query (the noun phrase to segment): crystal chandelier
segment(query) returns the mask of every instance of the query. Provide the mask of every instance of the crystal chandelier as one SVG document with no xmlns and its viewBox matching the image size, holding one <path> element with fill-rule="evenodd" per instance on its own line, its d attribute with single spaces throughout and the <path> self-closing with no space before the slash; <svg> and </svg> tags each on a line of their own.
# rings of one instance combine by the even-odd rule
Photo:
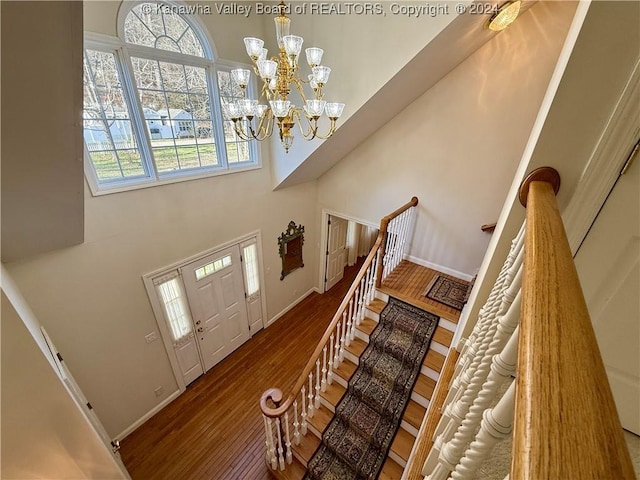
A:
<svg viewBox="0 0 640 480">
<path fill-rule="evenodd" d="M 281 142 L 287 154 L 294 140 L 293 130 L 296 122 L 303 137 L 308 141 L 316 138 L 327 139 L 335 132 L 337 119 L 341 116 L 345 105 L 341 103 L 331 103 L 323 100 L 323 87 L 327 82 L 331 71 L 329 67 L 320 65 L 323 53 L 322 49 L 314 47 L 305 49 L 307 62 L 312 72 L 306 79 L 301 78 L 298 61 L 303 42 L 303 37 L 289 34 L 291 19 L 285 15 L 287 7 L 282 0 L 278 6 L 278 16 L 274 17 L 279 54 L 268 60 L 263 40 L 252 37 L 244 38 L 246 49 L 253 63 L 254 71 L 263 82 L 260 98 L 266 100 L 267 104 L 262 104 L 257 100 L 247 98 L 247 87 L 251 72 L 247 69 L 235 69 L 231 71 L 231 76 L 242 92 L 242 98 L 224 105 L 226 115 L 233 123 L 236 134 L 243 140 L 264 140 L 270 137 L 277 122 Z M 294 87 L 303 101 L 303 107 L 295 106 L 288 98 Z M 330 122 L 326 133 L 319 133 L 319 121 L 324 112 Z M 308 99 L 302 87 L 307 83 L 314 94 L 312 99 Z"/>
</svg>

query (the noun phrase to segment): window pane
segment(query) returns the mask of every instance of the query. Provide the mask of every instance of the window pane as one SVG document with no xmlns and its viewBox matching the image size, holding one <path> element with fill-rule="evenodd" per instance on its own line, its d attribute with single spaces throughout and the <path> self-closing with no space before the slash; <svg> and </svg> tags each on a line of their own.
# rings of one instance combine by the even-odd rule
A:
<svg viewBox="0 0 640 480">
<path fill-rule="evenodd" d="M 172 173 L 177 171 L 219 165 L 216 155 L 216 149 L 211 145 L 200 147 L 200 144 L 214 144 L 210 108 L 210 99 L 204 79 L 206 69 L 190 67 L 170 62 L 158 62 L 132 57 L 132 63 L 145 118 L 150 134 L 152 149 L 159 173 Z M 190 85 L 204 94 L 190 94 Z M 192 101 L 196 102 L 195 108 Z"/>
<path fill-rule="evenodd" d="M 227 160 L 229 164 L 236 164 L 242 162 L 247 162 L 251 160 L 250 155 L 250 151 L 248 142 L 243 140 L 236 134 L 233 122 L 225 119 L 223 126 L 227 151 Z M 229 72 L 223 71 L 218 71 L 218 78 L 222 105 L 233 102 L 242 97 L 241 89 L 232 81 Z M 249 130 L 247 125 L 245 131 Z"/>
<path fill-rule="evenodd" d="M 205 56 L 202 44 L 193 30 L 175 11 L 170 5 L 160 3 L 150 2 L 134 6 L 128 14 L 125 20 L 125 41 L 129 43 L 201 57 Z"/>
<path fill-rule="evenodd" d="M 174 342 L 178 342 L 189 336 L 192 331 L 192 323 L 186 305 L 186 301 L 176 277 L 156 286 L 166 314 L 167 320 Z"/>
<path fill-rule="evenodd" d="M 259 282 L 258 261 L 257 256 L 257 247 L 255 243 L 243 247 L 243 255 L 245 270 L 245 274 L 247 285 L 247 295 L 251 296 L 260 290 Z"/>
<path fill-rule="evenodd" d="M 128 107 L 119 77 L 114 53 L 86 50 L 84 61 L 84 103 L 83 107 L 84 129 L 84 139 L 97 175 L 98 182 L 103 182 L 147 175 L 138 149 Z"/>
<path fill-rule="evenodd" d="M 197 280 L 201 280 L 207 276 L 217 272 L 226 267 L 232 265 L 231 255 L 226 255 L 228 256 L 223 257 L 205 265 L 195 270 L 195 275 Z"/>
</svg>

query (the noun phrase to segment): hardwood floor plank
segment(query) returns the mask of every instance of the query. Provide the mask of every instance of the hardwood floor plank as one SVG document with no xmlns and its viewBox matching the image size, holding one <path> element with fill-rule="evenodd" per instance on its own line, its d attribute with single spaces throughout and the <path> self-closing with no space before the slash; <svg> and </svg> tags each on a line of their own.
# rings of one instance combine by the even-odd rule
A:
<svg viewBox="0 0 640 480">
<path fill-rule="evenodd" d="M 398 266 L 385 280 L 380 290 L 385 293 L 433 313 L 452 322 L 457 323 L 461 312 L 449 306 L 428 298 L 425 296 L 427 288 L 436 275 L 440 275 L 463 283 L 469 283 L 447 274 L 430 269 L 405 260 L 403 260 Z"/>
</svg>

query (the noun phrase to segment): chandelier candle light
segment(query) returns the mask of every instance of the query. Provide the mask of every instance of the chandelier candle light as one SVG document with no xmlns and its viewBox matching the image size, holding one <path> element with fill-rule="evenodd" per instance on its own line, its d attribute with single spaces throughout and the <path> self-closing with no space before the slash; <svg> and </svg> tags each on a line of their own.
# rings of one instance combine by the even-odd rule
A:
<svg viewBox="0 0 640 480">
<path fill-rule="evenodd" d="M 269 102 L 261 105 L 259 101 L 247 98 L 247 87 L 251 73 L 249 69 L 235 69 L 231 71 L 232 80 L 240 87 L 242 94 L 241 100 L 224 104 L 225 113 L 233 123 L 236 134 L 244 140 L 264 140 L 273 134 L 274 122 L 278 125 L 281 142 L 287 154 L 293 142 L 293 129 L 296 121 L 303 137 L 308 141 L 316 138 L 327 139 L 335 132 L 337 119 L 342 115 L 345 103 L 330 103 L 323 100 L 323 87 L 327 83 L 331 69 L 320 64 L 323 53 L 322 49 L 314 47 L 305 49 L 307 62 L 312 72 L 306 81 L 300 77 L 298 61 L 303 42 L 303 37 L 289 34 L 291 20 L 286 15 L 286 6 L 282 0 L 278 7 L 278 16 L 274 17 L 279 52 L 278 56 L 268 59 L 263 40 L 251 37 L 244 38 L 246 49 L 253 63 L 255 74 L 264 81 L 260 97 Z M 304 103 L 302 107 L 295 106 L 288 98 L 293 85 Z M 324 112 L 330 123 L 326 133 L 320 135 L 318 123 Z M 302 84 L 308 84 L 313 92 L 313 99 L 307 99 Z M 303 117 L 306 125 L 302 127 Z"/>
</svg>

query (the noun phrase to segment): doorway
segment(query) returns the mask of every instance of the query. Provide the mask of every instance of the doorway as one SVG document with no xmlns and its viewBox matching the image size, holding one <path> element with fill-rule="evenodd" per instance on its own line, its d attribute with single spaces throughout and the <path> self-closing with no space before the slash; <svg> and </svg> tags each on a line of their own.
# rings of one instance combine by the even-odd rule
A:
<svg viewBox="0 0 640 480">
<path fill-rule="evenodd" d="M 322 278 L 325 292 L 338 283 L 344 276 L 345 267 L 356 265 L 359 258 L 367 256 L 376 240 L 378 233 L 378 228 L 358 220 L 339 214 L 325 212 L 325 220 L 324 224 L 326 228 L 325 235 L 323 235 L 325 245 Z"/>
<path fill-rule="evenodd" d="M 143 277 L 163 342 L 173 369 L 180 391 L 220 362 L 243 344 L 262 328 L 265 309 L 261 286 L 263 282 L 259 236 L 254 235 L 209 251 Z"/>
</svg>

